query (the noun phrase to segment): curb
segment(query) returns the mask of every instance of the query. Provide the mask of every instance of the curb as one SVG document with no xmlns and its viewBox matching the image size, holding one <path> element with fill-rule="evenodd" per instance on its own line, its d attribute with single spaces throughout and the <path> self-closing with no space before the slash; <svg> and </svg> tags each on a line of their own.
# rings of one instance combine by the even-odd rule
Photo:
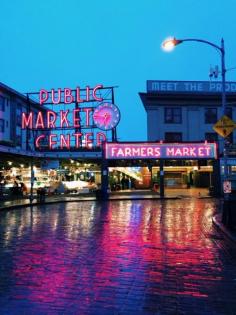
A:
<svg viewBox="0 0 236 315">
<path fill-rule="evenodd" d="M 236 235 L 235 235 L 222 224 L 220 219 L 220 215 L 218 214 L 214 216 L 213 215 L 212 221 L 215 226 L 226 236 L 232 241 L 236 243 Z"/>
<path fill-rule="evenodd" d="M 38 202 L 34 202 L 31 204 L 29 203 L 23 204 L 9 205 L 11 206 L 0 207 L 0 211 L 9 210 L 13 210 L 17 208 L 24 208 L 29 207 L 40 206 L 54 204 L 58 203 L 75 202 L 92 201 L 96 201 L 96 199 L 75 199 L 73 200 L 60 200 L 46 201 L 42 203 Z"/>
<path fill-rule="evenodd" d="M 177 197 L 168 197 L 161 199 L 163 198 L 144 197 L 129 198 L 123 197 L 120 198 L 110 198 L 107 200 L 98 200 L 95 198 L 67 200 L 58 200 L 46 201 L 42 203 L 38 202 L 33 202 L 31 205 L 30 203 L 22 204 L 11 205 L 3 207 L 0 207 L 0 211 L 12 210 L 14 209 L 30 207 L 47 205 L 59 203 L 76 202 L 80 202 L 95 201 L 99 202 L 114 201 L 136 200 L 156 200 L 160 201 L 171 200 L 178 200 L 183 198 Z"/>
</svg>

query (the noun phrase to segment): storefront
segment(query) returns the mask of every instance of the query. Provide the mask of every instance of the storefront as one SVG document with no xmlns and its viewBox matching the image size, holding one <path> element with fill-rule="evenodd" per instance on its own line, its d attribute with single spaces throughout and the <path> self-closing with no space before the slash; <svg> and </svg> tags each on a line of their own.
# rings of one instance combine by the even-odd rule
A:
<svg viewBox="0 0 236 315">
<path fill-rule="evenodd" d="M 150 189 L 164 194 L 165 188 L 189 188 L 193 187 L 206 188 L 213 188 L 217 194 L 219 179 L 219 162 L 217 159 L 217 145 L 214 143 L 202 142 L 204 143 L 165 143 L 151 142 L 147 143 L 143 142 L 135 143 L 107 143 L 105 147 L 105 156 L 107 160 L 107 165 L 109 173 L 109 187 L 112 190 L 137 189 Z"/>
</svg>

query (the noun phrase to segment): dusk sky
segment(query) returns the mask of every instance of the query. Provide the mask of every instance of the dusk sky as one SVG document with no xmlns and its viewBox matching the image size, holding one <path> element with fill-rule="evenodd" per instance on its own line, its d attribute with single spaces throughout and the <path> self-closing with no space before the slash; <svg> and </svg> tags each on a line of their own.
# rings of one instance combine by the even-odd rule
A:
<svg viewBox="0 0 236 315">
<path fill-rule="evenodd" d="M 101 83 L 105 86 L 119 85 L 115 92 L 115 102 L 120 109 L 122 117 L 118 129 L 118 139 L 122 141 L 135 140 L 146 140 L 146 113 L 137 92 L 146 91 L 146 80 L 209 80 L 209 71 L 210 65 L 220 65 L 220 55 L 214 48 L 200 43 L 183 43 L 170 53 L 162 52 L 161 47 L 162 40 L 172 35 L 178 38 L 197 38 L 209 40 L 220 46 L 221 37 L 225 38 L 226 62 L 226 68 L 236 67 L 236 26 L 235 22 L 236 0 L 121 0 L 117 1 L 107 0 L 37 0 L 0 0 L 1 17 L 0 22 L 0 40 L 1 44 L 0 63 L 0 81 L 22 93 L 36 91 L 42 88 L 49 89 L 54 88 L 94 86 Z M 236 70 L 231 70 L 226 73 L 227 80 L 236 81 Z"/>
</svg>

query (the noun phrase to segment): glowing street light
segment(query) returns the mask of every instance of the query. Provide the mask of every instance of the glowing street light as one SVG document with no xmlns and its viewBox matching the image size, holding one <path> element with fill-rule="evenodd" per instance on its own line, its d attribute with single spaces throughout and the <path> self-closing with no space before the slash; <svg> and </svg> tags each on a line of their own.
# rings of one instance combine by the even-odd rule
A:
<svg viewBox="0 0 236 315">
<path fill-rule="evenodd" d="M 168 52 L 172 51 L 175 47 L 177 45 L 181 43 L 182 41 L 183 40 L 178 40 L 174 38 L 170 37 L 171 38 L 168 38 L 165 40 L 164 41 L 162 44 L 162 49 Z"/>
</svg>

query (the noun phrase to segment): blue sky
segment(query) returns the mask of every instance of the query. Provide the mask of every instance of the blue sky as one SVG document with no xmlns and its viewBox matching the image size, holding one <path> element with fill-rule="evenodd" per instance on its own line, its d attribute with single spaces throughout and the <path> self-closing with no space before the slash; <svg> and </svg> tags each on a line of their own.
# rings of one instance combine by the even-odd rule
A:
<svg viewBox="0 0 236 315">
<path fill-rule="evenodd" d="M 21 92 L 38 91 L 41 87 L 46 89 L 94 85 L 101 83 L 105 86 L 118 85 L 115 96 L 115 100 L 121 111 L 122 118 L 118 128 L 118 137 L 121 141 L 136 140 L 146 140 L 146 114 L 137 92 L 146 91 L 146 79 L 169 80 L 209 80 L 208 74 L 210 65 L 220 65 L 220 57 L 216 50 L 209 46 L 197 43 L 184 43 L 176 48 L 172 53 L 164 53 L 160 47 L 162 40 L 171 35 L 180 38 L 197 38 L 206 39 L 220 45 L 221 36 L 225 38 L 226 58 L 226 64 L 227 68 L 236 67 L 236 27 L 235 23 L 236 1 L 232 0 L 118 0 L 86 0 L 1 0 L 0 39 L 1 46 L 0 59 L 0 81 Z M 227 80 L 236 81 L 236 70 L 227 72 Z"/>
</svg>

